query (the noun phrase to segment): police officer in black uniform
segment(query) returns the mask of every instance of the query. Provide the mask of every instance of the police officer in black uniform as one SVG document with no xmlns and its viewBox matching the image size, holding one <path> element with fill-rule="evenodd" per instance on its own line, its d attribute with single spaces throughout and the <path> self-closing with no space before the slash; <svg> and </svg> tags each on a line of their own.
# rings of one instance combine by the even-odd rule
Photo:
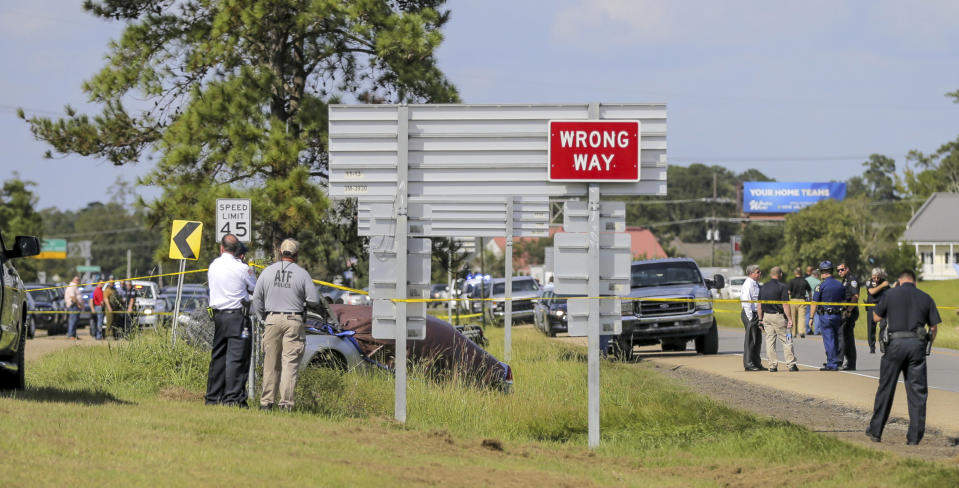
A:
<svg viewBox="0 0 959 488">
<path fill-rule="evenodd" d="M 866 433 L 873 442 L 880 442 L 883 429 L 889 416 L 899 375 L 902 371 L 905 384 L 910 422 L 907 434 L 907 444 L 917 445 L 924 435 L 927 389 L 926 356 L 931 353 L 931 346 L 936 336 L 937 326 L 941 320 L 934 301 L 929 295 L 916 288 L 914 271 L 906 270 L 899 275 L 900 285 L 886 293 L 874 310 L 875 319 L 879 321 L 884 318 L 888 321 L 883 339 L 887 344 L 881 361 L 879 384 L 875 399 L 873 415 Z M 925 325 L 930 328 L 927 334 Z"/>
<path fill-rule="evenodd" d="M 854 328 L 859 316 L 858 306 L 853 305 L 842 311 L 842 319 L 838 341 L 838 350 L 837 359 L 840 365 L 845 357 L 845 365 L 839 369 L 849 371 L 856 370 L 857 353 L 855 343 Z M 850 268 L 847 263 L 840 263 L 836 270 L 841 278 L 845 293 L 844 301 L 853 304 L 859 304 L 859 284 L 852 275 Z"/>
<path fill-rule="evenodd" d="M 884 294 L 890 289 L 890 285 L 885 276 L 885 272 L 879 268 L 872 269 L 872 276 L 870 280 L 866 282 L 865 287 L 867 291 L 866 302 L 874 305 L 879 303 Z M 868 308 L 865 313 L 867 322 L 867 340 L 870 350 L 870 354 L 874 354 L 877 334 L 877 325 L 880 336 L 886 324 L 885 320 L 881 321 L 874 320 L 872 308 Z"/>
</svg>

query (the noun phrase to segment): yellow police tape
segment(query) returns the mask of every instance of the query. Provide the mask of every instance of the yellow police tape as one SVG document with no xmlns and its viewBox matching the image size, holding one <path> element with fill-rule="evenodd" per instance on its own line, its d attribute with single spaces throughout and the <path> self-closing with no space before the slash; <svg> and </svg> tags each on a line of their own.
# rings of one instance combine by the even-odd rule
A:
<svg viewBox="0 0 959 488">
<path fill-rule="evenodd" d="M 593 298 L 606 300 L 611 299 L 630 301 L 673 302 L 699 302 L 740 304 L 744 303 L 767 304 L 784 304 L 810 306 L 832 306 L 845 307 L 853 305 L 864 308 L 875 307 L 877 304 L 867 303 L 852 304 L 844 302 L 787 301 L 765 300 L 751 300 L 745 301 L 737 299 L 641 297 L 628 297 L 606 296 L 590 297 L 582 296 L 580 297 L 566 297 L 567 300 L 589 299 Z M 391 299 L 392 302 L 417 303 L 473 301 L 494 301 L 499 302 L 508 301 L 504 298 L 408 298 L 406 299 Z M 125 280 L 111 280 L 80 284 L 78 286 L 94 285 L 116 281 L 125 281 L 142 280 L 151 278 L 180 275 L 180 272 L 168 273 L 136 277 Z M 336 284 L 314 279 L 314 283 L 362 295 L 368 295 L 368 292 Z M 70 285 L 52 287 L 27 290 L 30 292 L 53 289 L 64 288 Z M 959 310 L 959 306 L 936 306 L 941 310 Z M 531 297 L 527 298 L 510 298 L 509 301 L 522 301 L 539 299 L 539 297 Z M 186 274 L 209 271 L 205 268 L 196 270 L 185 271 L 181 274 Z M 263 270 L 265 266 L 251 261 L 250 266 Z M 47 312 L 51 313 L 68 313 L 66 312 Z M 163 312 L 167 314 L 171 312 Z"/>
</svg>

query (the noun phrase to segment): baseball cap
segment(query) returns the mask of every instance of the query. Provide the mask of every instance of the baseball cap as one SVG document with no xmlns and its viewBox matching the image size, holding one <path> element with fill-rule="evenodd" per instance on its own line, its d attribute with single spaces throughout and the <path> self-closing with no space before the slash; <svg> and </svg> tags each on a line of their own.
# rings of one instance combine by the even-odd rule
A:
<svg viewBox="0 0 959 488">
<path fill-rule="evenodd" d="M 280 248 L 281 254 L 288 255 L 296 255 L 298 252 L 298 242 L 292 238 L 288 238 L 281 242 Z"/>
<path fill-rule="evenodd" d="M 829 270 L 833 269 L 833 265 L 830 261 L 826 260 L 826 261 L 821 262 L 819 266 L 819 270 L 823 271 L 825 270 Z"/>
</svg>

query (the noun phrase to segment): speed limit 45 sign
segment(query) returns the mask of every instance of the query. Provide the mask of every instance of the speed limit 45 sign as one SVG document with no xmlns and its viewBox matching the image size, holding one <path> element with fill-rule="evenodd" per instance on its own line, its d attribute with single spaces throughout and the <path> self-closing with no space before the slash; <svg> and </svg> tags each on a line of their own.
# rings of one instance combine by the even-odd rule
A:
<svg viewBox="0 0 959 488">
<path fill-rule="evenodd" d="M 216 204 L 216 208 L 217 222 L 216 226 L 217 232 L 217 241 L 221 240 L 223 236 L 231 233 L 237 237 L 240 242 L 250 242 L 251 238 L 251 206 L 250 199 L 217 199 Z"/>
</svg>

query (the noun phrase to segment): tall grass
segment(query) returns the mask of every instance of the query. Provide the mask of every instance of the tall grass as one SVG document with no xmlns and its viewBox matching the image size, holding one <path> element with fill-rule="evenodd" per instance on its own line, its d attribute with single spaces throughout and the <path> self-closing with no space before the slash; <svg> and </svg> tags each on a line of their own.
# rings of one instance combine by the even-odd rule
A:
<svg viewBox="0 0 959 488">
<path fill-rule="evenodd" d="M 442 382 L 416 364 L 410 370 L 408 421 L 405 425 L 381 421 L 392 417 L 394 384 L 391 374 L 374 368 L 345 373 L 326 369 L 311 369 L 301 376 L 297 394 L 298 415 L 332 421 L 351 418 L 373 425 L 392 425 L 395 429 L 444 432 L 458 438 L 489 438 L 521 444 L 535 443 L 547 449 L 580 451 L 587 443 L 585 354 L 581 347 L 547 339 L 531 328 L 517 328 L 513 333 L 514 383 L 512 394 L 472 386 L 470 379 L 454 376 Z M 850 445 L 799 426 L 738 411 L 690 391 L 643 364 L 604 362 L 601 368 L 601 455 L 640 460 L 643 466 L 656 467 L 695 466 L 699 469 L 714 469 L 716 464 L 726 466 L 760 465 L 778 470 L 790 469 L 810 476 L 829 467 L 823 479 L 853 481 L 856 474 L 844 470 L 850 465 L 902 474 L 903 480 L 918 474 L 938 486 L 959 476 L 959 472 L 930 463 L 906 464 L 874 451 Z M 158 393 L 171 389 L 185 390 L 193 394 L 182 396 L 200 407 L 210 352 L 185 344 L 171 345 L 169 336 L 162 332 L 143 334 L 129 341 L 107 347 L 71 348 L 33 363 L 28 372 L 28 390 L 53 402 L 71 393 L 90 398 L 89 403 L 142 402 L 144 406 L 155 405 Z M 503 329 L 488 329 L 493 355 L 502 353 Z M 221 423 L 232 425 L 228 416 Z M 222 415 L 234 415 L 224 408 Z"/>
</svg>

